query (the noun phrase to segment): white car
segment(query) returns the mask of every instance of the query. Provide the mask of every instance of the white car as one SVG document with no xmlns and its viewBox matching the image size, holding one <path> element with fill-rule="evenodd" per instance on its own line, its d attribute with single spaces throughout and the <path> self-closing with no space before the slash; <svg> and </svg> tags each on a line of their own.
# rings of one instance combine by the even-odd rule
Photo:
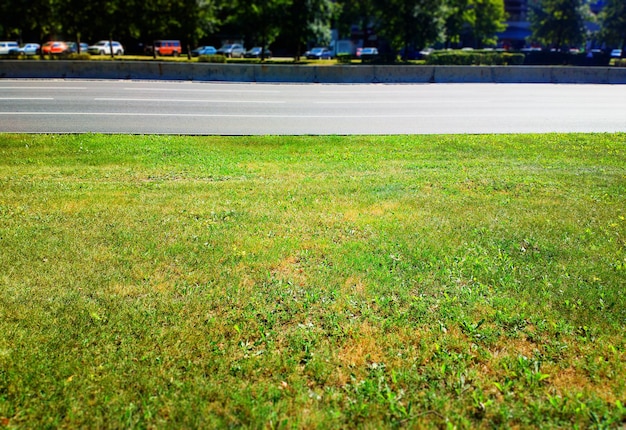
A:
<svg viewBox="0 0 626 430">
<path fill-rule="evenodd" d="M 6 55 L 18 52 L 19 46 L 17 42 L 11 41 L 0 41 L 0 55 Z"/>
<path fill-rule="evenodd" d="M 31 56 L 32 56 L 36 55 L 40 53 L 40 45 L 37 43 L 28 43 L 21 47 L 20 47 L 18 51 L 20 55 Z"/>
<path fill-rule="evenodd" d="M 111 55 L 111 42 L 107 40 L 102 40 L 93 45 L 89 46 L 87 50 L 89 54 L 100 55 Z M 124 55 L 124 49 L 122 45 L 117 41 L 113 41 L 112 44 L 113 51 L 113 55 Z"/>
<path fill-rule="evenodd" d="M 620 58 L 622 55 L 622 50 L 620 49 L 613 49 L 610 54 L 611 57 L 614 58 Z"/>
</svg>

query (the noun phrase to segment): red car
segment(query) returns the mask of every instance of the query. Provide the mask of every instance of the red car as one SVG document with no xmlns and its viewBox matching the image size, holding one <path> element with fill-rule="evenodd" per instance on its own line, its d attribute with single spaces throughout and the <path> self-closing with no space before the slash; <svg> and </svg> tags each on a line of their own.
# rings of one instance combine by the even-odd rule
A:
<svg viewBox="0 0 626 430">
<path fill-rule="evenodd" d="M 45 43 L 41 48 L 42 54 L 47 55 L 61 54 L 67 52 L 69 49 L 68 45 L 64 42 L 56 41 L 51 41 Z"/>
</svg>

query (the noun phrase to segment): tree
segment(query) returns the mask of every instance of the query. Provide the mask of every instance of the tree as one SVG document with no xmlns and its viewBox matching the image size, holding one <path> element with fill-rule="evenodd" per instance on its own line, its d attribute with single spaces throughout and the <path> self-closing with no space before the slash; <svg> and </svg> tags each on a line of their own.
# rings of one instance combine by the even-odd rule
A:
<svg viewBox="0 0 626 430">
<path fill-rule="evenodd" d="M 585 29 L 584 21 L 588 13 L 588 8 L 583 0 L 539 0 L 530 7 L 530 11 L 529 18 L 531 26 L 532 37 L 540 43 L 558 48 L 568 45 L 573 46 L 578 45 L 584 41 Z"/>
<path fill-rule="evenodd" d="M 330 25 L 337 6 L 332 0 L 290 0 L 287 4 L 285 10 L 285 14 L 282 19 L 283 24 L 282 28 L 284 35 L 291 45 L 291 49 L 295 52 L 295 59 L 299 62 L 302 47 L 310 41 L 314 41 L 317 44 L 328 44 L 330 41 Z"/>
<path fill-rule="evenodd" d="M 65 36 L 72 37 L 77 44 L 77 49 L 80 49 L 80 43 L 83 36 L 87 41 L 93 37 L 94 25 L 91 18 L 97 14 L 98 9 L 96 9 L 100 4 L 96 1 L 92 1 L 86 2 L 82 0 L 57 0 L 58 4 L 58 10 L 67 11 L 69 13 L 59 13 L 58 18 L 61 30 Z"/>
<path fill-rule="evenodd" d="M 54 0 L 32 0 L 30 1 L 6 1 L 0 2 L 0 32 L 6 37 L 12 39 L 21 39 L 25 37 L 30 39 L 37 38 L 40 42 L 49 34 L 57 32 L 60 26 L 57 20 L 57 2 Z"/>
<path fill-rule="evenodd" d="M 444 17 L 445 39 L 445 44 L 448 49 L 451 45 L 460 43 L 461 39 L 461 35 L 464 31 L 468 31 L 473 25 L 475 17 L 472 0 L 447 0 L 442 7 L 442 12 Z"/>
<path fill-rule="evenodd" d="M 228 17 L 225 25 L 229 26 L 242 36 L 247 45 L 258 45 L 264 48 L 268 47 L 280 33 L 283 14 L 289 0 L 258 0 L 254 1 L 244 0 L 234 0 L 226 10 L 224 15 Z M 261 54 L 261 60 L 265 60 L 265 51 L 263 50 Z"/>
<path fill-rule="evenodd" d="M 602 26 L 602 35 L 604 40 L 611 45 L 618 46 L 622 49 L 626 49 L 626 2 L 623 0 L 607 0 L 607 1 L 600 15 L 600 19 Z"/>
<path fill-rule="evenodd" d="M 403 49 L 403 60 L 407 60 L 410 49 L 420 49 L 443 38 L 444 22 L 444 3 L 439 0 L 375 0 L 378 12 L 379 33 L 390 43 L 393 52 Z"/>
<path fill-rule="evenodd" d="M 506 26 L 505 24 L 506 14 L 503 0 L 473 0 L 474 21 L 473 30 L 475 43 L 478 48 L 488 45 L 495 45 L 497 42 L 497 33 L 505 30 Z"/>
<path fill-rule="evenodd" d="M 362 35 L 363 39 L 366 40 L 370 29 L 374 21 L 375 12 L 374 5 L 372 0 L 365 0 L 357 1 L 343 0 L 339 5 L 337 12 L 335 26 L 339 33 L 340 37 L 345 37 L 345 35 L 351 35 L 353 26 L 357 26 Z"/>
</svg>

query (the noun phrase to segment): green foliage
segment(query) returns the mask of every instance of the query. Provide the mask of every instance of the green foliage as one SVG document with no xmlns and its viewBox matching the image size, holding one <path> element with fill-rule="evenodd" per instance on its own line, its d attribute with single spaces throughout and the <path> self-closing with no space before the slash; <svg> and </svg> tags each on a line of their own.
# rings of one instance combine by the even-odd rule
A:
<svg viewBox="0 0 626 430">
<path fill-rule="evenodd" d="M 329 45 L 330 40 L 331 19 L 335 16 L 338 6 L 331 0 L 291 0 L 291 2 L 286 4 L 283 11 L 281 25 L 282 31 L 281 35 L 290 46 L 296 54 L 296 60 L 299 60 L 300 55 L 304 52 L 304 49 L 310 41 L 319 46 Z"/>
<path fill-rule="evenodd" d="M 198 58 L 198 62 L 215 63 L 227 63 L 227 58 L 223 55 L 200 55 Z"/>
<path fill-rule="evenodd" d="M 626 59 L 612 59 L 610 64 L 617 67 L 626 67 Z"/>
<path fill-rule="evenodd" d="M 436 0 L 373 0 L 376 7 L 379 25 L 378 32 L 390 42 L 393 53 L 403 49 L 407 52 L 412 48 L 420 49 L 440 40 L 442 36 L 444 23 L 444 15 L 443 2 Z"/>
<path fill-rule="evenodd" d="M 622 0 L 607 0 L 605 5 L 600 15 L 601 29 L 602 37 L 608 44 L 626 49 L 626 3 Z"/>
<path fill-rule="evenodd" d="M 225 4 L 221 11 L 221 16 L 223 16 L 223 27 L 227 30 L 234 29 L 242 36 L 247 46 L 262 46 L 266 47 L 273 43 L 276 38 L 280 33 L 283 20 L 285 16 L 285 9 L 289 3 L 288 0 L 268 0 L 258 1 L 236 0 Z"/>
<path fill-rule="evenodd" d="M 584 41 L 585 33 L 585 19 L 589 14 L 589 10 L 587 4 L 582 0 L 538 0 L 535 4 L 531 5 L 529 19 L 531 24 L 532 38 L 536 41 L 548 46 L 559 48 L 573 46 L 577 46 Z"/>
<path fill-rule="evenodd" d="M 491 51 L 484 51 L 474 50 L 470 51 L 456 50 L 447 50 L 445 51 L 435 51 L 426 57 L 426 64 L 431 65 L 519 65 L 524 64 L 525 55 L 521 53 L 515 53 Z"/>
<path fill-rule="evenodd" d="M 502 53 L 503 64 L 508 65 L 523 65 L 525 60 L 525 55 L 522 53 L 514 53 L 504 52 L 506 53 Z"/>
<path fill-rule="evenodd" d="M 91 55 L 87 53 L 73 53 L 66 56 L 65 57 L 66 59 L 71 60 L 77 60 L 82 61 L 89 60 L 91 59 Z"/>
<path fill-rule="evenodd" d="M 336 59 L 339 64 L 349 64 L 351 63 L 353 58 L 352 55 L 348 54 L 340 54 L 338 55 L 337 55 Z"/>
<path fill-rule="evenodd" d="M 475 19 L 475 15 L 473 12 L 473 7 L 470 7 L 472 0 L 447 0 L 442 4 L 445 26 L 445 37 L 446 47 L 460 42 L 461 33 L 469 27 L 471 28 Z"/>
<path fill-rule="evenodd" d="M 472 30 L 477 47 L 490 46 L 496 45 L 497 41 L 497 33 L 504 31 L 506 27 L 505 23 L 506 17 L 503 0 L 473 0 L 473 6 L 472 10 L 475 17 L 473 21 Z"/>
<path fill-rule="evenodd" d="M 335 16 L 335 24 L 341 38 L 349 37 L 352 33 L 355 25 L 363 35 L 367 35 L 374 21 L 375 14 L 376 10 L 374 4 L 374 0 L 362 0 L 358 1 L 342 1 L 336 3 Z"/>
</svg>

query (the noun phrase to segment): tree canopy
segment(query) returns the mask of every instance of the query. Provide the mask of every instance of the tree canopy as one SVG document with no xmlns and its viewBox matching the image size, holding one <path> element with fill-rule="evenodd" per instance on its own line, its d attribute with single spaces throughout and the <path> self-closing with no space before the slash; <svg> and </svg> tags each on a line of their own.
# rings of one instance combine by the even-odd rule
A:
<svg viewBox="0 0 626 430">
<path fill-rule="evenodd" d="M 503 0 L 213 0 L 52 0 L 6 0 L 0 3 L 0 37 L 28 42 L 59 39 L 91 42 L 111 38 L 136 47 L 156 39 L 179 39 L 188 45 L 237 39 L 249 46 L 277 43 L 292 55 L 298 56 L 310 45 L 327 45 L 330 41 L 332 27 L 341 39 L 357 35 L 366 44 L 380 43 L 390 52 L 408 52 L 433 45 L 482 47 L 495 45 L 497 33 L 504 30 L 506 17 Z M 532 0 L 530 18 L 534 40 L 550 46 L 580 45 L 585 39 L 585 24 L 589 11 L 586 0 Z M 626 2 L 622 0 L 607 0 L 599 19 L 603 40 L 614 46 L 626 44 Z"/>
<path fill-rule="evenodd" d="M 578 45 L 584 41 L 585 29 L 585 18 L 589 14 L 587 4 L 582 0 L 539 0 L 531 7 L 530 20 L 532 33 L 535 40 L 545 45 L 557 48 L 567 45 L 573 46 Z"/>
<path fill-rule="evenodd" d="M 600 15 L 600 19 L 602 24 L 602 36 L 605 41 L 614 46 L 618 46 L 623 49 L 626 48 L 626 2 L 623 0 L 607 0 L 604 8 Z"/>
</svg>

